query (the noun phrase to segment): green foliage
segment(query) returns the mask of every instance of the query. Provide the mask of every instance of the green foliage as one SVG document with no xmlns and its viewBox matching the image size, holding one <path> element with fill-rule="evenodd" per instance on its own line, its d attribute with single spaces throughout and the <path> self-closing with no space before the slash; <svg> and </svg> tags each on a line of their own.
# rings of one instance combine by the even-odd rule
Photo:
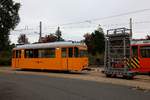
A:
<svg viewBox="0 0 150 100">
<path fill-rule="evenodd" d="M 84 41 L 86 44 L 88 48 L 89 56 L 89 64 L 91 65 L 95 65 L 95 64 L 97 65 L 99 63 L 99 64 L 103 64 L 104 55 L 105 43 L 105 38 L 103 30 L 100 26 L 99 28 L 90 34 L 90 33 L 85 34 L 84 37 L 85 38 Z M 96 61 L 100 61 L 98 62 Z"/>
<path fill-rule="evenodd" d="M 44 43 L 53 42 L 57 41 L 57 37 L 55 35 L 51 34 L 49 35 L 44 36 L 46 37 L 42 37 L 41 42 Z"/>
<path fill-rule="evenodd" d="M 10 51 L 4 51 L 6 52 L 2 52 L 0 58 L 0 65 L 10 65 L 11 63 L 11 56 L 9 55 L 11 55 Z"/>
<path fill-rule="evenodd" d="M 0 65 L 10 65 L 11 64 L 12 50 L 15 46 L 15 44 L 12 44 L 10 45 L 2 51 L 0 53 Z"/>
<path fill-rule="evenodd" d="M 64 39 L 60 36 L 62 36 L 61 31 L 59 26 L 55 33 L 56 37 L 57 37 L 57 41 L 64 41 Z"/>
<path fill-rule="evenodd" d="M 93 38 L 92 43 L 94 46 L 94 48 L 93 48 L 95 52 L 94 54 L 98 52 L 99 54 L 100 52 L 100 54 L 104 52 L 105 45 L 105 41 L 104 34 L 103 32 L 100 32 L 96 30 L 94 31 L 96 32 L 92 33 Z"/>
<path fill-rule="evenodd" d="M 21 44 L 29 44 L 29 42 L 27 36 L 24 34 L 20 34 L 19 38 L 18 39 L 18 43 Z"/>
<path fill-rule="evenodd" d="M 84 35 L 85 39 L 86 40 L 84 40 L 88 48 L 88 52 L 93 55 L 96 55 L 97 53 L 102 54 L 100 53 L 104 53 L 105 43 L 105 39 L 103 29 L 100 27 L 92 33 L 90 34 L 88 33 Z"/>
<path fill-rule="evenodd" d="M 98 53 L 94 55 L 90 54 L 88 55 L 89 61 L 89 65 L 97 65 L 97 59 L 99 59 L 99 64 L 102 65 L 104 64 L 104 53 L 98 54 L 100 53 Z"/>
<path fill-rule="evenodd" d="M 20 6 L 20 4 L 19 3 L 15 3 L 11 0 L 5 0 L 5 3 L 4 0 L 0 0 L 0 47 L 1 49 L 9 45 L 10 41 L 9 40 L 9 36 L 8 36 L 10 31 L 14 29 L 19 22 L 20 21 L 18 13 Z"/>
<path fill-rule="evenodd" d="M 20 7 L 20 4 L 18 3 L 13 2 L 15 1 L 9 0 L 0 0 L 0 64 L 5 64 L 10 62 L 11 54 L 11 48 L 9 39 L 9 35 L 10 31 L 14 29 L 18 24 L 20 20 L 18 12 Z"/>
</svg>

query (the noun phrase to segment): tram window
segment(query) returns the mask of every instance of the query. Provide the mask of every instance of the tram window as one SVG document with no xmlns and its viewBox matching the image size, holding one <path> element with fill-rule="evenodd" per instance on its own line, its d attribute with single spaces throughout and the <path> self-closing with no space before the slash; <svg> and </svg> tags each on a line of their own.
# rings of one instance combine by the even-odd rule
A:
<svg viewBox="0 0 150 100">
<path fill-rule="evenodd" d="M 44 50 L 42 49 L 40 50 L 38 50 L 38 58 L 43 58 L 44 56 Z"/>
<path fill-rule="evenodd" d="M 50 58 L 55 58 L 55 48 L 51 48 L 50 51 Z"/>
<path fill-rule="evenodd" d="M 88 55 L 87 51 L 88 50 L 80 50 L 80 57 L 87 57 L 87 53 Z"/>
<path fill-rule="evenodd" d="M 16 58 L 21 58 L 21 50 L 16 50 Z"/>
<path fill-rule="evenodd" d="M 143 46 L 140 48 L 141 54 L 141 56 L 145 58 L 150 58 L 150 47 L 148 46 Z"/>
<path fill-rule="evenodd" d="M 73 48 L 69 48 L 68 51 L 68 53 L 69 57 L 73 57 Z"/>
<path fill-rule="evenodd" d="M 42 49 L 38 51 L 38 57 L 41 58 L 55 58 L 55 48 L 50 48 L 48 49 Z"/>
<path fill-rule="evenodd" d="M 38 49 L 34 49 L 33 52 L 34 55 L 33 56 L 34 58 L 38 58 Z"/>
<path fill-rule="evenodd" d="M 79 53 L 79 50 L 76 46 L 74 49 L 74 56 L 77 57 L 78 57 Z"/>
<path fill-rule="evenodd" d="M 43 52 L 44 50 L 43 54 L 43 58 L 49 58 L 50 56 L 50 49 L 44 49 Z"/>
<path fill-rule="evenodd" d="M 25 50 L 25 58 L 33 58 L 33 50 L 31 49 L 29 50 Z"/>
<path fill-rule="evenodd" d="M 137 57 L 138 57 L 138 46 L 132 46 L 132 56 Z"/>
<path fill-rule="evenodd" d="M 67 49 L 66 48 L 62 48 L 61 50 L 61 54 L 62 58 L 68 57 L 67 56 Z"/>
</svg>

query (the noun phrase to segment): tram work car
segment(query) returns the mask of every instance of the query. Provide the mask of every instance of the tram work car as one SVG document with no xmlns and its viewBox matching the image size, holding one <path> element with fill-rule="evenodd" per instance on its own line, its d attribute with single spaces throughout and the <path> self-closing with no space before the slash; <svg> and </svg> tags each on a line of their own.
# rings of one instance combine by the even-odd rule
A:
<svg viewBox="0 0 150 100">
<path fill-rule="evenodd" d="M 122 76 L 125 78 L 127 78 L 131 79 L 136 75 L 141 74 L 145 74 L 150 73 L 150 40 L 133 40 L 130 33 L 130 29 L 124 28 L 119 28 L 117 29 L 112 29 L 107 31 L 107 33 L 105 41 L 105 58 L 104 67 L 105 65 L 104 73 L 105 73 L 107 77 L 111 77 Z"/>
<path fill-rule="evenodd" d="M 88 69 L 88 62 L 87 51 L 87 47 L 86 45 L 82 43 L 68 42 L 55 42 L 51 43 L 46 43 L 32 44 L 20 45 L 16 47 L 13 49 L 12 66 L 13 69 L 30 69 L 55 70 L 74 71 L 79 71 L 83 70 Z"/>
</svg>

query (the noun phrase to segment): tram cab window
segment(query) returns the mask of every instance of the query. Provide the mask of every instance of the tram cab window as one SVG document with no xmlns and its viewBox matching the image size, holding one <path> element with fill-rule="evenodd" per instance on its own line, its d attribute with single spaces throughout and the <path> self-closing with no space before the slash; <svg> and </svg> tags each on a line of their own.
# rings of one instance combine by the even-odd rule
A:
<svg viewBox="0 0 150 100">
<path fill-rule="evenodd" d="M 79 55 L 79 50 L 76 46 L 74 49 L 74 57 L 78 57 Z"/>
<path fill-rule="evenodd" d="M 73 48 L 68 48 L 68 55 L 69 57 L 73 57 Z"/>
<path fill-rule="evenodd" d="M 61 54 L 62 58 L 66 58 L 67 56 L 67 49 L 66 48 L 62 48 L 61 50 Z"/>
<path fill-rule="evenodd" d="M 150 58 L 150 46 L 142 46 L 141 48 L 140 46 L 141 56 L 144 58 Z"/>
<path fill-rule="evenodd" d="M 138 57 L 138 46 L 132 46 L 132 56 L 134 57 Z"/>
<path fill-rule="evenodd" d="M 21 50 L 16 50 L 16 58 L 21 58 Z"/>
</svg>

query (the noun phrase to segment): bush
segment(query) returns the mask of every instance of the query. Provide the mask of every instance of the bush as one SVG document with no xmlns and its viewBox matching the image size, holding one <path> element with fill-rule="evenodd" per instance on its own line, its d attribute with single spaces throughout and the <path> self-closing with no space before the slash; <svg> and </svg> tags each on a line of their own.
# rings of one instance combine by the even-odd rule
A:
<svg viewBox="0 0 150 100">
<path fill-rule="evenodd" d="M 6 51 L 1 51 L 0 54 L 0 66 L 3 66 L 1 65 L 6 66 L 11 65 L 11 50 L 4 50 Z"/>
<path fill-rule="evenodd" d="M 99 64 L 100 65 L 104 65 L 104 53 L 100 54 L 98 53 L 94 55 L 90 54 L 89 53 L 88 59 L 89 57 L 89 65 L 95 65 Z M 97 62 L 98 61 L 100 62 Z"/>
<path fill-rule="evenodd" d="M 0 67 L 2 65 L 6 66 L 11 65 L 11 59 L 9 58 L 0 58 Z"/>
</svg>

